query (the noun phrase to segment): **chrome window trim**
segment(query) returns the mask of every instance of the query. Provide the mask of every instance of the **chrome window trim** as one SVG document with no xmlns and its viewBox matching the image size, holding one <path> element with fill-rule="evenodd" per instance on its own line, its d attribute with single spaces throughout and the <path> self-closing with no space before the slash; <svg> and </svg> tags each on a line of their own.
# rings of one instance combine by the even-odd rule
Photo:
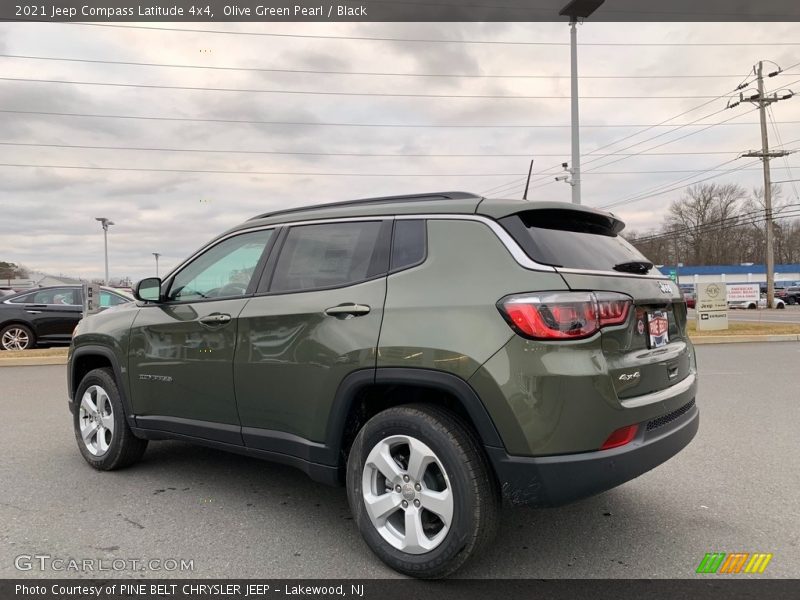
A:
<svg viewBox="0 0 800 600">
<path fill-rule="evenodd" d="M 314 225 L 341 222 L 380 221 L 388 219 L 405 220 L 424 219 L 429 221 L 436 220 L 454 220 L 478 222 L 488 226 L 518 264 L 525 269 L 544 272 L 621 277 L 654 280 L 669 280 L 668 276 L 643 275 L 613 271 L 555 267 L 539 263 L 531 259 L 507 231 L 495 220 L 483 215 L 450 213 L 414 213 L 398 215 L 376 215 L 360 217 L 343 217 L 301 220 L 252 226 L 233 231 L 226 235 L 201 248 L 167 274 L 162 281 L 166 282 L 194 258 L 218 243 L 237 235 L 265 229 L 276 229 L 304 225 Z"/>
</svg>

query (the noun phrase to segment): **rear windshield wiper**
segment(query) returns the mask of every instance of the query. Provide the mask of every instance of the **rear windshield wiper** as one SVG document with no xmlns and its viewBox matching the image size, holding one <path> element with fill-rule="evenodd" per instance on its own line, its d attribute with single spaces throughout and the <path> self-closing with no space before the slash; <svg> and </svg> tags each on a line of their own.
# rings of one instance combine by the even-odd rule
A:
<svg viewBox="0 0 800 600">
<path fill-rule="evenodd" d="M 613 269 L 617 271 L 630 273 L 645 274 L 653 268 L 653 263 L 646 261 L 627 261 L 629 262 L 624 262 L 614 265 Z"/>
</svg>

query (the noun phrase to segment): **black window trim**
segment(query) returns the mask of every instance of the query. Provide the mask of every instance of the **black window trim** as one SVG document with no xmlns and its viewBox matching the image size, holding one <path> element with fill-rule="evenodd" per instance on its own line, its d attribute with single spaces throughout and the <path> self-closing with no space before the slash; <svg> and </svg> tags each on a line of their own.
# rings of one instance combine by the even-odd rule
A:
<svg viewBox="0 0 800 600">
<path fill-rule="evenodd" d="M 172 271 L 162 283 L 162 294 L 165 299 L 174 281 L 175 277 L 196 260 L 221 243 L 239 236 L 269 230 L 273 232 L 266 244 L 258 261 L 247 289 L 244 295 L 180 300 L 165 300 L 159 303 L 146 303 L 142 306 L 170 306 L 201 303 L 249 298 L 253 296 L 266 264 L 275 246 L 275 241 L 283 228 L 279 226 L 268 226 L 258 228 L 239 231 L 217 239 L 202 248 L 180 264 L 176 269 Z"/>
<path fill-rule="evenodd" d="M 306 222 L 301 221 L 283 225 L 281 229 L 280 241 L 274 245 L 274 251 L 270 257 L 253 297 L 272 296 L 279 296 L 303 293 L 310 293 L 350 287 L 383 278 L 387 276 L 391 258 L 391 246 L 393 235 L 386 235 L 393 233 L 394 217 L 377 216 L 373 217 L 363 217 L 347 218 L 319 221 L 310 220 Z M 387 270 L 367 278 L 356 281 L 338 285 L 327 286 L 301 290 L 279 291 L 270 291 L 277 264 L 278 259 L 282 251 L 289 232 L 292 228 L 314 225 L 320 225 L 346 223 L 353 222 L 380 222 L 382 230 L 379 234 L 378 239 L 383 241 L 383 245 L 388 245 L 387 254 Z"/>
<path fill-rule="evenodd" d="M 416 267 L 426 262 L 428 255 L 428 219 L 421 217 L 416 219 L 409 218 L 399 219 L 394 219 L 392 229 L 391 241 L 389 259 L 389 269 L 388 274 L 391 275 L 405 271 Z M 399 221 L 421 221 L 423 225 L 424 237 L 424 245 L 422 257 L 416 262 L 393 269 L 391 267 L 393 255 L 395 238 L 396 224 Z"/>
</svg>

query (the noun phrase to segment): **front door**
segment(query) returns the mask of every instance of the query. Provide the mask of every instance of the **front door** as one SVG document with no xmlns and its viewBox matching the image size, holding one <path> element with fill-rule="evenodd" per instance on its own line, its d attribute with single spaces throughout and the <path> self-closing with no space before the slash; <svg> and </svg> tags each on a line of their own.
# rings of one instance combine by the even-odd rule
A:
<svg viewBox="0 0 800 600">
<path fill-rule="evenodd" d="M 232 365 L 237 337 L 238 317 L 254 290 L 273 233 L 270 229 L 236 235 L 217 243 L 189 262 L 164 283 L 165 302 L 146 305 L 140 310 L 132 326 L 129 359 L 133 407 L 139 426 L 148 429 L 166 430 L 191 436 L 237 444 L 241 444 L 240 426 L 234 392 Z"/>
</svg>

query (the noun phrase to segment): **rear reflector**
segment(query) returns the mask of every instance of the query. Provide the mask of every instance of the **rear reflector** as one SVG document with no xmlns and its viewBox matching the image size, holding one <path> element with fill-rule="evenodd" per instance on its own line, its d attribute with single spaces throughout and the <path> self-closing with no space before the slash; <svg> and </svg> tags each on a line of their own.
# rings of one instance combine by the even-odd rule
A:
<svg viewBox="0 0 800 600">
<path fill-rule="evenodd" d="M 498 302 L 498 309 L 517 333 L 533 339 L 552 340 L 578 339 L 591 336 L 603 327 L 624 324 L 627 319 L 632 302 L 630 297 L 622 294 L 607 292 L 550 292 L 539 294 L 522 294 L 505 297 Z"/>
<path fill-rule="evenodd" d="M 604 450 L 619 447 L 627 444 L 633 440 L 638 430 L 638 424 L 635 424 L 620 428 L 613 432 L 603 444 L 600 448 L 600 450 Z"/>
</svg>

